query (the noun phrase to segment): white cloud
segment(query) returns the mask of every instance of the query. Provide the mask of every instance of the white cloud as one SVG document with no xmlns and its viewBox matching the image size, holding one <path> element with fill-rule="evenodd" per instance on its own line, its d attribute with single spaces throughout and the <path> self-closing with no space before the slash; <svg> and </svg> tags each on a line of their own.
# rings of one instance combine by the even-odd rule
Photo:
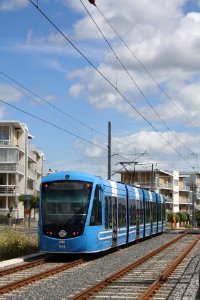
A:
<svg viewBox="0 0 200 300">
<path fill-rule="evenodd" d="M 0 82 L 0 96 L 2 100 L 6 102 L 19 101 L 22 97 L 22 93 L 18 90 L 8 84 L 1 84 Z"/>
<path fill-rule="evenodd" d="M 25 7 L 29 4 L 27 0 L 2 0 L 0 4 L 0 10 L 4 11 L 8 11 L 20 9 Z"/>
<path fill-rule="evenodd" d="M 132 78 L 124 71 L 122 66 L 119 61 L 116 64 L 116 59 L 113 53 L 108 48 L 98 68 L 119 91 L 123 93 L 143 115 L 149 106 L 148 100 L 157 112 L 157 114 L 152 111 L 151 118 L 158 122 L 158 113 L 164 121 L 177 121 L 177 115 L 184 125 L 188 125 L 184 115 L 187 114 L 187 118 L 195 118 L 195 123 L 199 125 L 200 115 L 200 111 L 198 108 L 200 89 L 200 78 L 199 74 L 200 66 L 200 13 L 195 12 L 191 12 L 185 15 L 183 12 L 184 0 L 171 1 L 167 0 L 151 1 L 151 3 L 145 0 L 132 2 L 127 0 L 122 1 L 116 4 L 114 0 L 98 3 L 97 4 L 101 10 L 133 51 L 134 55 L 124 46 L 120 40 L 114 39 L 113 44 L 114 49 L 125 67 Z M 99 109 L 112 108 L 125 113 L 132 117 L 140 117 L 133 109 L 120 99 L 120 97 L 116 90 L 111 87 L 93 70 L 87 70 L 87 75 L 84 80 L 85 87 L 88 92 L 88 101 Z M 99 35 L 87 13 L 83 18 L 76 23 L 74 27 L 76 35 L 82 39 L 98 39 Z M 99 14 L 97 10 L 91 8 L 93 17 L 108 38 L 114 37 L 105 21 Z M 147 68 L 155 80 L 153 81 L 138 61 L 137 58 Z M 73 8 L 82 12 L 82 7 L 75 3 Z M 81 73 L 78 80 L 84 81 Z M 160 86 L 165 92 L 161 92 Z M 178 106 L 182 109 L 177 111 Z M 160 87 L 156 84 L 159 83 Z"/>
<path fill-rule="evenodd" d="M 121 139 L 119 139 L 118 149 L 118 153 L 134 153 L 131 157 L 127 155 L 127 161 L 134 161 L 134 160 L 138 161 L 138 167 L 141 168 L 140 164 L 144 164 L 144 167 L 149 168 L 150 166 L 145 164 L 145 162 L 151 163 L 152 162 L 159 162 L 159 168 L 166 168 L 169 170 L 191 170 L 189 164 L 194 167 L 195 163 L 191 156 L 192 152 L 188 151 L 191 145 L 194 152 L 198 153 L 200 138 L 198 134 L 192 136 L 188 133 L 178 133 L 147 131 L 141 131 L 136 133 L 125 136 Z M 139 155 L 134 155 L 135 150 L 137 147 L 137 152 L 144 153 L 144 155 L 141 155 L 139 159 L 136 159 Z"/>
<path fill-rule="evenodd" d="M 80 96 L 80 95 L 84 90 L 84 85 L 82 84 L 76 84 L 72 86 L 71 86 L 69 90 L 69 95 L 76 98 Z"/>
</svg>

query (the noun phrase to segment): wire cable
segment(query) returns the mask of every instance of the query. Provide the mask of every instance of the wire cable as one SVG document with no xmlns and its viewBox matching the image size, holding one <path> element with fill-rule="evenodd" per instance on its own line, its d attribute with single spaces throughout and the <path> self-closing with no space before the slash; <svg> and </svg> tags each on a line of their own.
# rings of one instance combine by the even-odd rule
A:
<svg viewBox="0 0 200 300">
<path fill-rule="evenodd" d="M 145 100 L 149 105 L 158 118 L 163 124 L 167 129 L 175 138 L 177 140 L 189 151 L 192 152 L 178 137 L 174 134 L 166 123 L 161 117 L 160 115 L 153 106 L 144 93 L 125 66 L 124 64 L 118 56 L 110 43 L 98 25 L 85 5 L 82 0 L 80 0 L 80 1 L 88 14 L 97 28 L 98 30 L 101 34 L 118 61 L 119 61 L 124 70 L 127 74 L 133 83 L 139 91 Z M 105 17 L 104 18 L 105 20 Z M 146 71 L 146 68 L 145 69 Z"/>
<path fill-rule="evenodd" d="M 69 114 L 65 112 L 59 108 L 49 102 L 40 96 L 36 93 L 31 90 L 11 77 L 2 71 L 0 69 L 0 74 L 1 74 L 19 86 L 30 93 L 31 94 L 36 97 L 50 106 L 54 109 L 68 117 L 82 125 L 86 127 L 90 130 L 94 131 L 101 135 L 106 136 L 105 134 L 93 128 L 92 128 L 86 124 Z"/>
<path fill-rule="evenodd" d="M 17 107 L 16 106 L 9 103 L 1 99 L 0 98 L 0 102 L 15 109 L 36 119 L 41 121 L 42 122 L 52 126 L 58 129 L 63 131 L 64 132 L 69 134 L 83 141 L 91 144 L 97 147 L 107 151 L 107 149 L 99 145 L 84 138 L 65 129 L 53 123 L 43 119 L 24 110 Z"/>
<path fill-rule="evenodd" d="M 118 88 L 116 88 L 112 82 L 98 69 L 82 51 L 78 49 L 78 48 L 62 31 L 43 11 L 31 0 L 29 0 L 29 1 L 43 16 L 58 32 L 62 35 L 77 52 L 87 61 L 89 65 L 91 65 L 102 78 L 112 87 L 113 87 L 122 98 L 123 99 L 143 118 L 159 135 L 177 154 L 180 158 L 181 157 L 193 170 L 194 168 L 185 158 L 181 153 L 177 151 L 155 127 L 151 123 L 137 108 L 133 105 L 127 97 L 120 92 Z"/>
<path fill-rule="evenodd" d="M 114 27 L 104 15 L 98 7 L 99 6 L 95 5 L 97 9 L 101 15 L 104 19 L 109 25 L 115 33 L 117 36 L 126 47 L 129 51 L 134 57 L 140 65 L 150 77 L 155 84 L 157 85 L 160 90 L 165 96 L 168 100 L 172 101 L 176 107 L 177 111 L 179 111 L 181 115 L 184 115 L 185 119 L 191 124 L 193 128 L 198 128 L 192 121 L 191 119 L 188 119 L 187 115 L 185 115 L 183 111 L 180 110 L 177 105 L 175 101 L 173 101 L 166 91 L 165 91 L 159 83 L 152 74 L 147 68 L 135 54 L 132 50 L 124 40 Z"/>
</svg>

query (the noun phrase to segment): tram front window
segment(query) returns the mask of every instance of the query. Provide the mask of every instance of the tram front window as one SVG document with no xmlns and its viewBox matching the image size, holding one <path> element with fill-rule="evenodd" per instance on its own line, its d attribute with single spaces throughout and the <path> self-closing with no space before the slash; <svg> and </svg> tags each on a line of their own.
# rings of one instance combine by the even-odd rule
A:
<svg viewBox="0 0 200 300">
<path fill-rule="evenodd" d="M 51 182 L 43 183 L 42 188 L 42 198 L 41 198 L 43 226 L 49 228 L 55 229 L 56 228 L 64 228 L 69 231 L 73 231 L 77 226 L 83 228 L 86 219 L 90 198 L 91 197 L 92 183 L 80 181 L 59 181 L 55 182 Z"/>
</svg>

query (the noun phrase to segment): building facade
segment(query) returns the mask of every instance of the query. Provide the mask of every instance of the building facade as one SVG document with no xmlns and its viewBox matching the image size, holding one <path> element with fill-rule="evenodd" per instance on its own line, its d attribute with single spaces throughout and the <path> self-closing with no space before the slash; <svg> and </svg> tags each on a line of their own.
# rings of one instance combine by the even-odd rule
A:
<svg viewBox="0 0 200 300">
<path fill-rule="evenodd" d="M 159 169 L 151 170 L 142 170 L 125 172 L 121 172 L 121 181 L 125 183 L 130 184 L 153 191 L 158 192 L 164 195 L 166 200 L 166 207 L 167 211 L 171 211 L 175 213 L 180 211 L 190 213 L 188 214 L 192 216 L 194 208 L 193 205 L 194 204 L 193 200 L 193 192 L 191 188 L 191 184 L 189 184 L 189 178 L 191 178 L 188 173 L 184 174 L 180 174 L 176 171 L 170 172 Z M 199 198 L 200 196 L 200 177 L 199 179 Z"/>
<path fill-rule="evenodd" d="M 31 146 L 31 141 L 33 137 L 30 134 L 27 125 L 19 122 L 20 121 L 0 121 L 0 215 L 7 215 L 10 209 L 12 212 L 12 217 L 18 219 L 24 219 L 24 205 L 17 199 L 21 194 L 30 195 L 36 195 L 39 191 L 39 187 L 43 173 L 44 157 L 43 153 Z"/>
</svg>

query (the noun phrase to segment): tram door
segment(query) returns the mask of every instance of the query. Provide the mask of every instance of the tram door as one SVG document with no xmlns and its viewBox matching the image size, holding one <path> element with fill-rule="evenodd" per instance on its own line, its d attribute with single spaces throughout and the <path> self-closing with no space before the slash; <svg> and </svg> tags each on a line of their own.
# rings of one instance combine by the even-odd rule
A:
<svg viewBox="0 0 200 300">
<path fill-rule="evenodd" d="M 111 197 L 112 201 L 112 227 L 113 231 L 112 236 L 112 247 L 118 246 L 117 245 L 117 235 L 118 225 L 118 221 L 117 204 L 117 198 L 115 197 Z"/>
</svg>

